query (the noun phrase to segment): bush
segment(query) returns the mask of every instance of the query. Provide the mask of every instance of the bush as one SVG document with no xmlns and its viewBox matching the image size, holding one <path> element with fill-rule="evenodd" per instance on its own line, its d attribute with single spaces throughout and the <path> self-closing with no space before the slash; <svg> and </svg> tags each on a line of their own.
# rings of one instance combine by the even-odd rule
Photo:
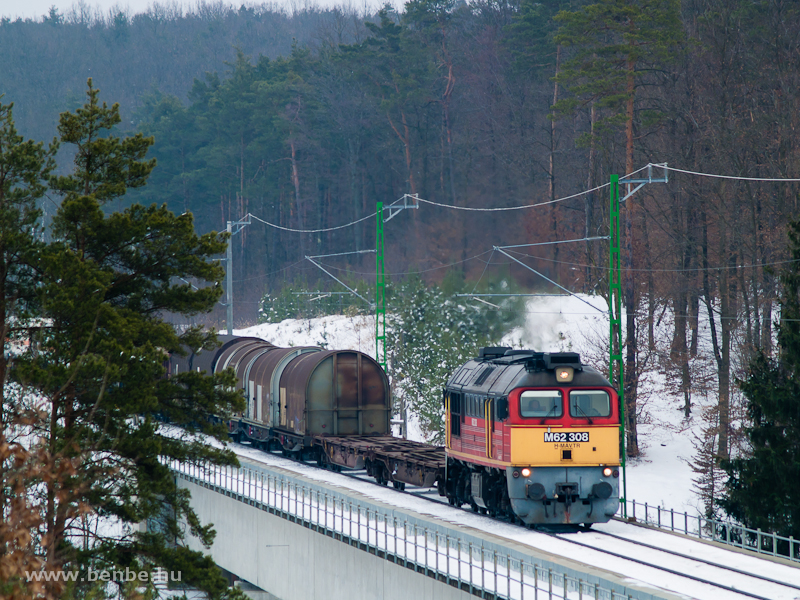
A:
<svg viewBox="0 0 800 600">
<path fill-rule="evenodd" d="M 444 413 L 442 405 L 442 390 L 451 373 L 459 366 L 478 354 L 479 349 L 484 346 L 496 345 L 521 313 L 519 309 L 521 303 L 517 298 L 491 299 L 498 309 L 466 297 L 457 296 L 469 287 L 455 275 L 445 279 L 441 286 L 435 285 L 428 287 L 418 278 L 412 278 L 395 288 L 392 294 L 392 310 L 387 316 L 387 349 L 390 373 L 400 394 L 404 396 L 410 409 L 417 417 L 423 434 L 429 442 L 440 444 L 444 442 Z M 512 289 L 504 279 L 494 284 L 487 284 L 482 289 L 489 291 Z"/>
<path fill-rule="evenodd" d="M 267 293 L 261 298 L 258 323 L 277 323 L 287 319 L 307 319 L 336 314 L 369 314 L 375 310 L 365 301 L 341 288 L 333 291 L 319 291 L 326 289 L 318 282 L 311 287 L 300 279 L 286 285 L 278 292 L 273 294 Z M 375 286 L 362 281 L 347 284 L 362 296 L 370 301 L 374 301 L 375 293 Z"/>
</svg>

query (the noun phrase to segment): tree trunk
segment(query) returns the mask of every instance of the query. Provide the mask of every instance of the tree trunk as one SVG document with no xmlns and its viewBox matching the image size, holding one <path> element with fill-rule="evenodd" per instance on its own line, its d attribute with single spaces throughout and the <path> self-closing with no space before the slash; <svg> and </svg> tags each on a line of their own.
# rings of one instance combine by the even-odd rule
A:
<svg viewBox="0 0 800 600">
<path fill-rule="evenodd" d="M 644 246 L 645 256 L 645 264 L 647 271 L 648 297 L 648 348 L 649 352 L 656 352 L 654 331 L 655 321 L 654 315 L 656 306 L 655 295 L 656 294 L 651 249 L 647 221 L 648 221 L 646 213 L 642 221 Z"/>
<path fill-rule="evenodd" d="M 627 434 L 627 454 L 632 457 L 639 456 L 636 412 L 637 410 L 638 367 L 637 363 L 638 349 L 636 334 L 636 317 L 638 302 L 638 295 L 635 291 L 633 249 L 633 235 L 634 201 L 632 196 L 626 202 L 626 249 L 625 266 L 627 274 L 625 290 L 626 320 L 626 360 L 624 378 L 624 391 L 626 408 Z M 633 137 L 634 81 L 633 71 L 635 62 L 631 58 L 628 62 L 628 77 L 627 86 L 628 98 L 626 114 L 626 174 L 633 172 Z"/>
<path fill-rule="evenodd" d="M 557 204 L 554 202 L 556 198 L 555 181 L 555 170 L 556 132 L 556 119 L 550 119 L 550 133 L 549 164 L 549 186 L 551 229 L 553 240 L 558 240 L 558 213 Z M 561 45 L 557 46 L 554 82 L 553 105 L 558 102 L 559 89 L 557 80 L 559 73 L 561 50 Z M 556 282 L 560 282 L 559 258 L 559 245 L 553 245 L 553 275 Z"/>
<path fill-rule="evenodd" d="M 703 282 L 704 300 L 708 313 L 712 345 L 718 372 L 718 424 L 719 430 L 718 458 L 725 458 L 729 456 L 728 438 L 730 419 L 730 332 L 732 326 L 731 311 L 731 294 L 728 269 L 724 268 L 719 269 L 718 279 L 720 304 L 719 316 L 720 320 L 719 329 L 721 335 L 718 335 L 714 306 L 714 300 L 709 275 L 707 214 L 702 210 L 703 242 Z M 720 255 L 724 255 L 727 249 L 726 232 L 725 228 L 720 228 Z"/>
<path fill-rule="evenodd" d="M 590 139 L 588 161 L 587 189 L 593 189 L 595 181 L 595 161 L 596 163 L 594 133 L 596 118 L 596 107 L 594 102 L 592 102 L 590 112 Z M 584 237 L 588 238 L 591 237 L 592 225 L 592 219 L 594 192 L 584 194 Z M 592 247 L 590 241 L 585 242 L 586 264 L 584 276 L 584 281 L 588 282 L 592 281 L 591 265 L 593 264 Z"/>
<path fill-rule="evenodd" d="M 352 206 L 352 220 L 356 221 L 361 217 L 359 196 L 360 190 L 357 169 L 360 150 L 360 141 L 351 139 L 348 139 L 348 156 L 349 178 L 350 194 Z M 362 250 L 364 242 L 361 227 L 355 227 L 353 232 L 354 238 L 355 250 Z"/>
<path fill-rule="evenodd" d="M 681 379 L 681 389 L 684 399 L 684 418 L 688 419 L 691 415 L 691 374 L 689 366 L 689 353 L 687 331 L 690 322 L 689 289 L 688 280 L 694 254 L 692 211 L 687 211 L 679 208 L 674 211 L 674 230 L 678 238 L 683 240 L 681 247 L 681 255 L 676 263 L 679 269 L 673 291 L 674 331 L 670 351 L 670 359 L 680 369 Z M 675 204 L 678 205 L 677 198 Z"/>
<path fill-rule="evenodd" d="M 299 174 L 296 156 L 296 149 L 294 141 L 291 138 L 289 142 L 291 151 L 291 163 L 292 173 L 291 177 L 294 189 L 295 197 L 295 208 L 297 215 L 297 219 L 298 229 L 305 229 L 304 219 L 300 197 L 300 191 Z M 300 234 L 299 238 L 301 257 L 306 257 L 305 234 Z"/>
</svg>

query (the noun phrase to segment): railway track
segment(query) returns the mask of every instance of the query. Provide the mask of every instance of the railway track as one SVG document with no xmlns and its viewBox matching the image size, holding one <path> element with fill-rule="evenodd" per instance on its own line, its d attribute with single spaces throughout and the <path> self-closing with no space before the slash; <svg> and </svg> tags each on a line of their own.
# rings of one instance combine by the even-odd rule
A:
<svg viewBox="0 0 800 600">
<path fill-rule="evenodd" d="M 729 598 L 751 598 L 759 600 L 775 600 L 779 598 L 799 598 L 800 586 L 710 560 L 631 539 L 603 531 L 589 531 L 578 537 L 560 534 L 544 533 L 569 544 L 597 551 L 616 559 L 626 561 L 663 572 L 729 593 Z M 615 550 L 601 544 L 600 539 L 609 537 L 616 540 Z M 731 580 L 733 574 L 738 575 L 736 586 L 725 583 Z"/>
<path fill-rule="evenodd" d="M 676 556 L 687 559 L 710 566 L 723 569 L 736 574 L 745 575 L 772 584 L 777 584 L 800 592 L 800 573 L 798 573 L 798 584 L 794 584 L 790 582 L 783 582 L 773 578 L 761 575 L 740 569 L 730 565 L 724 565 L 705 559 L 698 557 L 693 557 L 674 551 L 666 550 L 662 548 L 658 548 L 650 544 L 634 540 L 602 530 L 593 530 L 592 533 L 630 542 L 649 549 L 664 551 Z"/>
</svg>

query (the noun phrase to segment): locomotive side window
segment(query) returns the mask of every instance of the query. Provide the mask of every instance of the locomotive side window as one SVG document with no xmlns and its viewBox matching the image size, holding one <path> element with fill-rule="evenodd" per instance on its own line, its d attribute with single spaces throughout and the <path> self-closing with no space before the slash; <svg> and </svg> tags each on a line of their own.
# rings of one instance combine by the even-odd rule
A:
<svg viewBox="0 0 800 600">
<path fill-rule="evenodd" d="M 451 435 L 460 436 L 461 410 L 461 402 L 462 394 L 451 392 L 450 397 L 450 407 L 451 417 L 450 421 L 451 425 Z"/>
<path fill-rule="evenodd" d="M 557 390 L 530 390 L 522 392 L 520 399 L 520 415 L 524 418 L 554 418 L 561 417 L 563 413 L 563 404 L 561 391 Z"/>
<path fill-rule="evenodd" d="M 600 390 L 572 390 L 569 395 L 569 405 L 570 415 L 574 417 L 584 418 L 597 416 L 604 417 L 611 415 L 611 407 L 609 395 L 606 391 Z"/>
</svg>

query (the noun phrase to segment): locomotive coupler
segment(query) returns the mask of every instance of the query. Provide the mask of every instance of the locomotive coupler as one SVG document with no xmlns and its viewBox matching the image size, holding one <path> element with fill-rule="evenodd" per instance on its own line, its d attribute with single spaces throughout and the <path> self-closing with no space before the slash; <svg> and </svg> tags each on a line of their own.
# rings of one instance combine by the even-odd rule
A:
<svg viewBox="0 0 800 600">
<path fill-rule="evenodd" d="M 568 510 L 571 505 L 578 497 L 578 483 L 558 483 L 556 486 L 556 498 L 560 501 L 562 501 L 566 504 L 565 509 Z"/>
</svg>

